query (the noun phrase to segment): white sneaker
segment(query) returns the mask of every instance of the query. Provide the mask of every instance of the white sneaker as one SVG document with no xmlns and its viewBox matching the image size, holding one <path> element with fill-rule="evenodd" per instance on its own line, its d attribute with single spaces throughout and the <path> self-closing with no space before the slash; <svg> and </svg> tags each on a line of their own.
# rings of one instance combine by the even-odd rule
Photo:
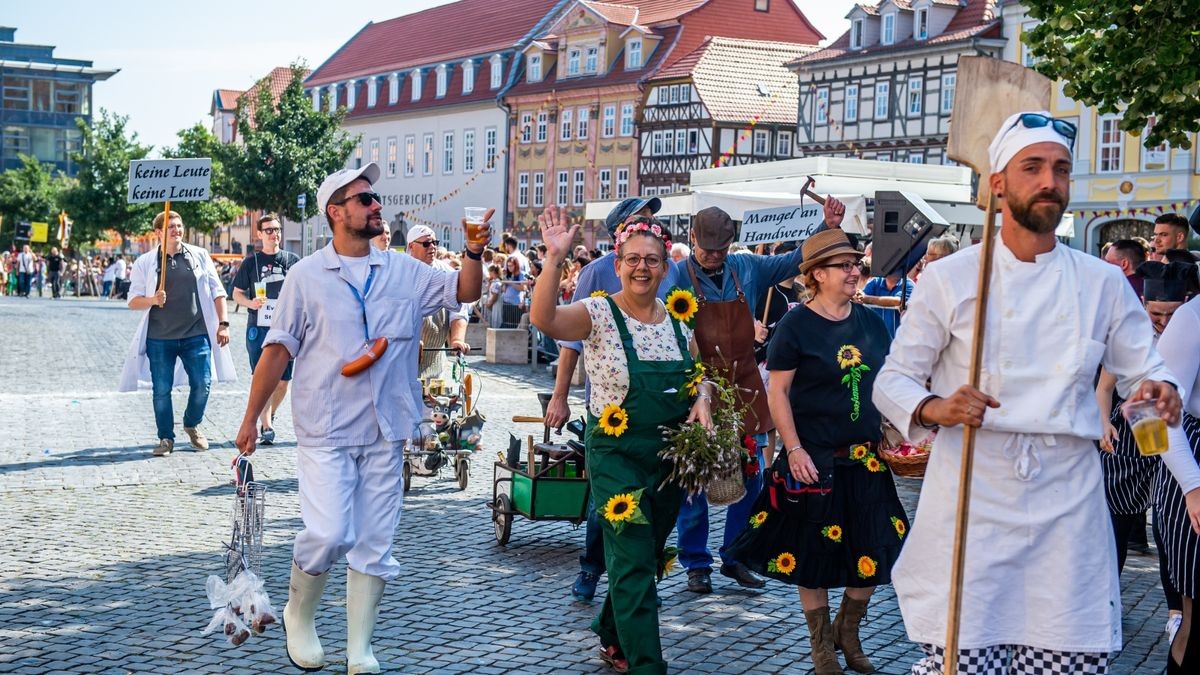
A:
<svg viewBox="0 0 1200 675">
<path fill-rule="evenodd" d="M 1182 613 L 1177 610 L 1170 610 L 1165 630 L 1168 636 L 1168 644 L 1172 644 L 1177 633 L 1180 628 L 1182 621 Z"/>
</svg>

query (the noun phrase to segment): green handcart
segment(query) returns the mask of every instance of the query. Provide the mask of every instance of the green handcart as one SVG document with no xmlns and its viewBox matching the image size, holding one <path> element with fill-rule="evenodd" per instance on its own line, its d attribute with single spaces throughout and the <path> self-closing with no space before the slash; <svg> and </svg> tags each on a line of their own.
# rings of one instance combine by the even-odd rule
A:
<svg viewBox="0 0 1200 675">
<path fill-rule="evenodd" d="M 510 452 L 507 458 L 494 464 L 494 483 L 493 498 L 490 504 L 497 543 L 503 546 L 508 543 L 514 518 L 518 515 L 532 521 L 567 521 L 578 527 L 585 519 L 590 496 L 582 442 L 572 440 L 562 444 L 549 442 L 548 428 L 542 443 L 535 443 L 532 435 L 527 438 L 526 457 L 520 458 L 520 451 Z M 515 416 L 512 421 L 543 423 L 543 418 Z"/>
</svg>

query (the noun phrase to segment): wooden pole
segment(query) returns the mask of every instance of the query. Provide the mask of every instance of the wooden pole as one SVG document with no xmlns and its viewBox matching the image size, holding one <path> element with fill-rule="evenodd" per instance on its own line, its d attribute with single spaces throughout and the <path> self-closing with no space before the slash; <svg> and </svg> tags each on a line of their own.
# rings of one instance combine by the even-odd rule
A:
<svg viewBox="0 0 1200 675">
<path fill-rule="evenodd" d="M 165 290 L 165 277 L 167 265 L 167 257 L 166 246 L 170 216 L 170 201 L 166 201 L 164 205 L 164 213 L 160 245 L 161 263 L 158 290 Z"/>
<path fill-rule="evenodd" d="M 942 672 L 955 674 L 958 670 L 958 639 L 961 620 L 963 579 L 969 516 L 969 507 L 976 428 L 968 426 L 964 430 L 955 533 L 950 584 L 950 602 L 947 619 L 947 635 Z M 978 278 L 978 288 L 970 365 L 968 380 L 971 387 L 978 389 L 980 384 L 987 307 L 992 266 L 995 232 L 996 197 L 990 194 L 985 214 L 980 267 Z"/>
</svg>

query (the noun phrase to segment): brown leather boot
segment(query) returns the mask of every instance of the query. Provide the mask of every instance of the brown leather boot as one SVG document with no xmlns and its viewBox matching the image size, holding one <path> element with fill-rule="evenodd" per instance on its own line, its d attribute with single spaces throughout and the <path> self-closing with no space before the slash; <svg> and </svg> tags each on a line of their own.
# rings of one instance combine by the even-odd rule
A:
<svg viewBox="0 0 1200 675">
<path fill-rule="evenodd" d="M 869 600 L 859 600 L 844 594 L 841 605 L 832 626 L 833 641 L 836 648 L 842 650 L 848 667 L 860 673 L 868 674 L 873 673 L 875 669 L 863 651 L 859 636 L 859 626 L 866 614 Z"/>
<path fill-rule="evenodd" d="M 815 675 L 841 675 L 843 672 L 834 650 L 833 629 L 830 621 L 829 608 L 826 606 L 804 612 L 810 633 L 812 659 Z"/>
</svg>

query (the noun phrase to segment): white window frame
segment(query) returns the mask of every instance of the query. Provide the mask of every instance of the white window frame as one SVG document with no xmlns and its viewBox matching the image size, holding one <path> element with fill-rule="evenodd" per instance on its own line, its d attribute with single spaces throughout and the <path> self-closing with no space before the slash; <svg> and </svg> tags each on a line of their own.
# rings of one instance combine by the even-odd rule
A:
<svg viewBox="0 0 1200 675">
<path fill-rule="evenodd" d="M 570 190 L 570 172 L 565 170 L 559 170 L 557 176 L 557 190 L 556 194 L 557 198 L 556 203 L 557 206 L 565 206 L 569 204 Z"/>
<path fill-rule="evenodd" d="M 657 101 L 659 105 L 665 105 L 669 104 L 669 91 L 670 87 L 666 86 L 661 86 L 656 88 L 657 94 Z"/>
<path fill-rule="evenodd" d="M 423 155 L 422 162 L 423 162 L 422 171 L 422 176 L 431 176 L 434 172 L 434 136 L 431 132 L 423 135 L 423 142 L 422 151 Z"/>
<path fill-rule="evenodd" d="M 656 130 L 651 133 L 651 156 L 657 156 L 663 154 L 662 131 L 660 130 Z"/>
<path fill-rule="evenodd" d="M 590 112 L 589 108 L 584 107 L 578 109 L 576 125 L 576 138 L 579 140 L 586 140 L 588 137 L 588 132 Z"/>
<path fill-rule="evenodd" d="M 629 195 L 629 188 L 630 172 L 628 167 L 621 167 L 616 169 L 616 178 L 614 198 L 620 200 L 627 198 Z"/>
<path fill-rule="evenodd" d="M 575 169 L 573 173 L 573 204 L 576 206 L 583 206 L 585 203 L 585 170 L 581 169 Z"/>
<path fill-rule="evenodd" d="M 625 66 L 627 70 L 634 70 L 639 69 L 643 66 L 642 51 L 643 43 L 641 38 L 634 38 L 627 41 L 626 48 L 626 62 Z"/>
<path fill-rule="evenodd" d="M 474 173 L 475 169 L 475 139 L 476 133 L 474 129 L 465 129 L 463 133 L 463 172 L 469 174 Z"/>
<path fill-rule="evenodd" d="M 570 141 L 573 129 L 573 110 L 570 108 L 563 108 L 559 114 L 559 121 L 560 133 L 559 140 L 564 141 Z"/>
<path fill-rule="evenodd" d="M 398 160 L 398 139 L 395 137 L 389 137 L 387 140 L 387 149 L 386 173 L 387 177 L 391 178 L 396 176 Z"/>
<path fill-rule="evenodd" d="M 915 9 L 914 20 L 914 37 L 918 40 L 926 40 L 928 37 L 928 33 L 929 21 L 928 23 L 929 12 L 928 8 Z"/>
<path fill-rule="evenodd" d="M 546 142 L 548 138 L 548 112 L 544 110 L 538 112 L 536 120 L 536 125 L 535 142 L 540 143 Z"/>
<path fill-rule="evenodd" d="M 498 157 L 497 152 L 497 146 L 498 131 L 496 127 L 488 127 L 484 129 L 485 139 L 485 164 L 483 170 L 486 173 L 494 172 L 496 168 L 495 164 Z"/>
<path fill-rule="evenodd" d="M 669 88 L 669 104 L 678 104 L 680 99 L 679 85 L 671 85 Z"/>
<path fill-rule="evenodd" d="M 913 164 L 924 164 L 926 163 L 924 154 L 920 152 L 910 152 L 907 158 L 908 163 Z"/>
<path fill-rule="evenodd" d="M 828 87 L 822 87 L 817 90 L 816 95 L 815 123 L 824 125 L 828 123 L 829 102 L 829 97 L 830 91 Z"/>
<path fill-rule="evenodd" d="M 680 85 L 680 103 L 689 103 L 691 99 L 691 84 L 684 84 Z"/>
<path fill-rule="evenodd" d="M 944 73 L 941 78 L 940 107 L 940 114 L 947 115 L 952 112 L 954 100 L 957 76 L 956 73 Z"/>
<path fill-rule="evenodd" d="M 376 76 L 372 76 L 367 79 L 366 88 L 367 86 L 367 108 L 375 108 L 377 104 L 377 94 L 378 88 Z"/>
<path fill-rule="evenodd" d="M 401 83 L 400 73 L 393 73 L 388 76 L 389 87 L 388 105 L 396 105 L 399 99 Z"/>
<path fill-rule="evenodd" d="M 633 135 L 634 131 L 634 103 L 623 103 L 621 108 L 620 125 L 620 135 L 624 137 L 629 137 Z"/>
<path fill-rule="evenodd" d="M 529 54 L 527 58 L 527 80 L 530 82 L 540 82 L 542 78 L 542 59 L 541 54 Z"/>
<path fill-rule="evenodd" d="M 580 49 L 576 47 L 577 48 L 571 48 L 568 52 L 568 60 L 567 74 L 569 77 L 578 76 L 580 73 L 582 54 Z"/>
<path fill-rule="evenodd" d="M 1100 116 L 1097 120 L 1096 165 L 1096 173 L 1119 173 L 1123 171 L 1123 156 L 1124 134 L 1119 128 L 1120 116 L 1113 114 Z"/>
<path fill-rule="evenodd" d="M 763 129 L 755 129 L 753 133 L 752 144 L 752 153 L 758 157 L 768 156 L 770 151 L 770 131 Z"/>
<path fill-rule="evenodd" d="M 873 104 L 874 110 L 873 120 L 879 121 L 888 119 L 890 111 L 890 82 L 875 82 L 875 96 Z"/>
<path fill-rule="evenodd" d="M 369 153 L 368 157 L 370 162 L 378 164 L 380 157 L 380 145 L 378 137 L 370 140 L 369 147 Z"/>
<path fill-rule="evenodd" d="M 411 101 L 420 101 L 422 85 L 422 72 L 418 69 L 412 70 L 411 81 Z"/>
<path fill-rule="evenodd" d="M 859 85 L 847 85 L 844 92 L 844 110 L 843 121 L 846 123 L 852 123 L 857 122 L 858 117 Z"/>
<path fill-rule="evenodd" d="M 532 206 L 540 208 L 544 206 L 545 183 L 545 173 L 540 171 L 533 174 L 533 193 Z"/>
<path fill-rule="evenodd" d="M 680 156 L 685 155 L 687 148 L 687 129 L 677 129 L 675 132 L 674 154 Z"/>
<path fill-rule="evenodd" d="M 611 138 L 615 136 L 616 126 L 616 104 L 608 104 L 603 107 L 602 128 L 601 138 Z"/>
<path fill-rule="evenodd" d="M 590 74 L 594 74 L 598 72 L 598 46 L 594 45 L 585 47 L 584 72 Z"/>
<path fill-rule="evenodd" d="M 921 115 L 923 108 L 923 78 L 920 76 L 913 76 L 909 78 L 907 86 L 908 94 L 908 116 L 913 117 Z"/>
<path fill-rule="evenodd" d="M 598 182 L 597 199 L 604 200 L 611 199 L 612 177 L 611 169 L 605 168 L 598 171 Z"/>
<path fill-rule="evenodd" d="M 782 157 L 790 157 L 793 151 L 792 138 L 792 131 L 778 131 L 776 146 L 776 155 Z"/>
<path fill-rule="evenodd" d="M 892 45 L 895 41 L 895 37 L 896 17 L 895 13 L 889 13 L 883 15 L 881 19 L 881 44 L 886 45 Z"/>
<path fill-rule="evenodd" d="M 442 173 L 448 175 L 454 172 L 454 131 L 447 131 L 443 133 L 443 168 Z"/>
<path fill-rule="evenodd" d="M 699 142 L 700 132 L 696 129 L 690 129 L 688 132 L 688 139 L 687 154 L 692 155 L 699 154 Z"/>
<path fill-rule="evenodd" d="M 415 175 L 415 139 L 415 135 L 409 135 L 405 136 L 405 163 L 404 176 L 411 177 Z"/>
<path fill-rule="evenodd" d="M 517 208 L 527 208 L 529 200 L 529 187 L 530 177 L 528 172 L 520 172 L 518 175 Z"/>
<path fill-rule="evenodd" d="M 1170 166 L 1170 146 L 1165 141 L 1154 148 L 1146 148 L 1140 144 L 1140 166 L 1142 171 L 1162 171 L 1169 170 Z M 1152 130 L 1156 122 L 1156 116 L 1150 116 L 1142 137 L 1145 138 Z M 1151 160 L 1156 158 L 1151 155 L 1151 153 L 1161 153 L 1161 162 Z"/>
<path fill-rule="evenodd" d="M 852 21 L 852 24 L 850 40 L 850 48 L 854 50 L 862 49 L 863 47 L 865 25 L 864 27 L 864 20 L 860 18 Z"/>
<path fill-rule="evenodd" d="M 498 53 L 489 59 L 491 68 L 489 74 L 491 89 L 497 89 L 501 87 L 503 82 L 503 75 L 502 58 Z"/>
<path fill-rule="evenodd" d="M 447 83 L 448 79 L 447 74 L 447 68 L 445 64 L 441 64 L 437 67 L 436 74 L 436 89 L 435 98 L 444 98 L 447 92 Z"/>
<path fill-rule="evenodd" d="M 463 82 L 462 91 L 463 95 L 472 93 L 474 88 L 475 72 L 475 64 L 473 60 L 467 60 L 463 62 L 462 70 L 463 74 Z"/>
<path fill-rule="evenodd" d="M 533 112 L 526 111 L 521 114 L 519 130 L 518 129 L 520 143 L 527 144 L 532 142 L 533 124 Z"/>
</svg>

